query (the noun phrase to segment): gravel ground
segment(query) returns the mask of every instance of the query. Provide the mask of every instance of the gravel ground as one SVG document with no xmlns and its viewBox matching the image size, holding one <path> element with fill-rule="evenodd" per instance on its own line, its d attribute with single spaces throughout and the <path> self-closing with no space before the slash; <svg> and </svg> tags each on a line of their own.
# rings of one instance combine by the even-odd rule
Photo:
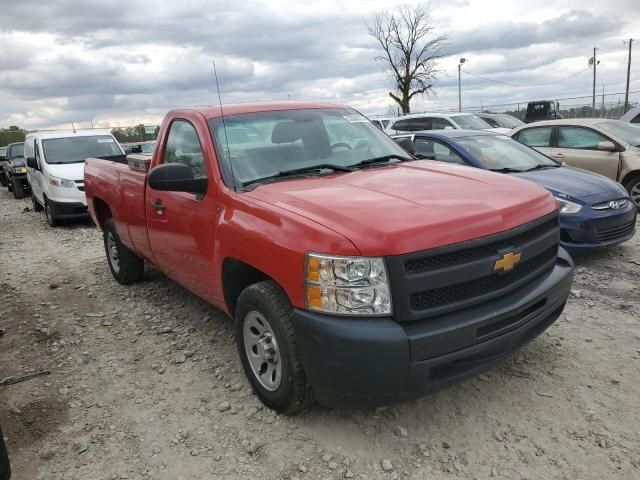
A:
<svg viewBox="0 0 640 480">
<path fill-rule="evenodd" d="M 570 304 L 554 327 L 497 369 L 421 400 L 379 410 L 332 410 L 317 406 L 308 412 L 288 419 L 264 409 L 252 393 L 242 372 L 229 318 L 150 268 L 143 282 L 126 288 L 116 283 L 108 271 L 99 230 L 84 223 L 49 229 L 42 214 L 29 211 L 30 199 L 16 201 L 3 189 L 0 195 L 0 378 L 48 368 L 51 375 L 0 388 L 0 419 L 17 479 L 171 479 L 255 478 L 268 479 L 414 478 L 597 479 L 640 479 L 640 302 L 639 297 L 640 235 L 627 244 L 577 259 L 576 278 Z"/>
</svg>

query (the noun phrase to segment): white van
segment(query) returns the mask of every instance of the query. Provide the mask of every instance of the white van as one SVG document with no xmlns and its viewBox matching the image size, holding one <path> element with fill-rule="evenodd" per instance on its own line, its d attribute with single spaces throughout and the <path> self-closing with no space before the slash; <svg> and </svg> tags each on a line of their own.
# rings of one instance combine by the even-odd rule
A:
<svg viewBox="0 0 640 480">
<path fill-rule="evenodd" d="M 118 161 L 125 161 L 124 152 L 109 130 L 85 129 L 86 130 L 52 131 L 37 131 L 28 134 L 25 139 L 25 156 L 27 163 L 27 174 L 32 194 L 33 207 L 35 211 L 45 210 L 47 220 L 50 226 L 57 226 L 61 220 L 83 218 L 88 216 L 84 187 L 84 166 L 86 158 L 95 157 Z"/>
</svg>

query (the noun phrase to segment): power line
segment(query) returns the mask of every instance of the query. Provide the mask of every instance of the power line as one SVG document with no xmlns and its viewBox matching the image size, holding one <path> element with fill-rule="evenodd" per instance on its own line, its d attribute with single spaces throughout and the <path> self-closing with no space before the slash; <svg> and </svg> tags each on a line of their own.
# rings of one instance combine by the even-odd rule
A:
<svg viewBox="0 0 640 480">
<path fill-rule="evenodd" d="M 564 78 L 552 82 L 537 84 L 519 84 L 511 83 L 493 79 L 476 74 L 467 70 L 464 72 L 467 74 L 480 79 L 491 82 L 510 86 L 519 87 L 533 87 L 546 86 L 556 84 L 575 77 L 584 73 L 590 69 L 588 68 Z"/>
</svg>

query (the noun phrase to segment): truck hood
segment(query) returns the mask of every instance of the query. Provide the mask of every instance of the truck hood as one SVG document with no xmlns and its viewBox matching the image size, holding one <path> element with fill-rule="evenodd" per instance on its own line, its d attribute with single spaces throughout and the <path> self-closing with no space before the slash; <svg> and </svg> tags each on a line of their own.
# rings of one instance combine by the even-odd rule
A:
<svg viewBox="0 0 640 480">
<path fill-rule="evenodd" d="M 63 179 L 74 180 L 83 180 L 84 176 L 84 170 L 85 162 L 77 162 L 79 163 L 59 164 L 47 164 L 46 169 L 49 174 L 55 177 Z"/>
<path fill-rule="evenodd" d="M 290 211 L 314 221 L 343 235 L 353 243 L 363 255 L 390 255 L 408 253 L 465 241 L 508 230 L 550 213 L 557 207 L 549 192 L 533 183 L 477 169 L 431 161 L 413 161 L 392 166 L 375 167 L 355 172 L 283 181 L 258 186 L 246 195 Z"/>
<path fill-rule="evenodd" d="M 618 199 L 626 195 L 617 183 L 601 175 L 596 174 L 583 170 L 575 168 L 563 166 L 564 167 L 552 168 L 520 173 L 515 173 L 511 175 L 538 183 L 548 189 L 554 194 L 563 194 L 585 203 L 593 202 L 598 203 L 602 201 Z"/>
</svg>

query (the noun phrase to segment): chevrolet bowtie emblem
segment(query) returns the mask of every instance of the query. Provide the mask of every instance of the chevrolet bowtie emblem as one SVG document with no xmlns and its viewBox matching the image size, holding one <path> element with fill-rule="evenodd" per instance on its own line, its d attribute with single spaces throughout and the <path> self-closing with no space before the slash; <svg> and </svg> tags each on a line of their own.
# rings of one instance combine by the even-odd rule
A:
<svg viewBox="0 0 640 480">
<path fill-rule="evenodd" d="M 521 257 L 520 253 L 509 252 L 504 254 L 501 259 L 497 260 L 494 265 L 494 271 L 502 270 L 504 272 L 512 270 L 516 264 L 520 261 Z"/>
</svg>

